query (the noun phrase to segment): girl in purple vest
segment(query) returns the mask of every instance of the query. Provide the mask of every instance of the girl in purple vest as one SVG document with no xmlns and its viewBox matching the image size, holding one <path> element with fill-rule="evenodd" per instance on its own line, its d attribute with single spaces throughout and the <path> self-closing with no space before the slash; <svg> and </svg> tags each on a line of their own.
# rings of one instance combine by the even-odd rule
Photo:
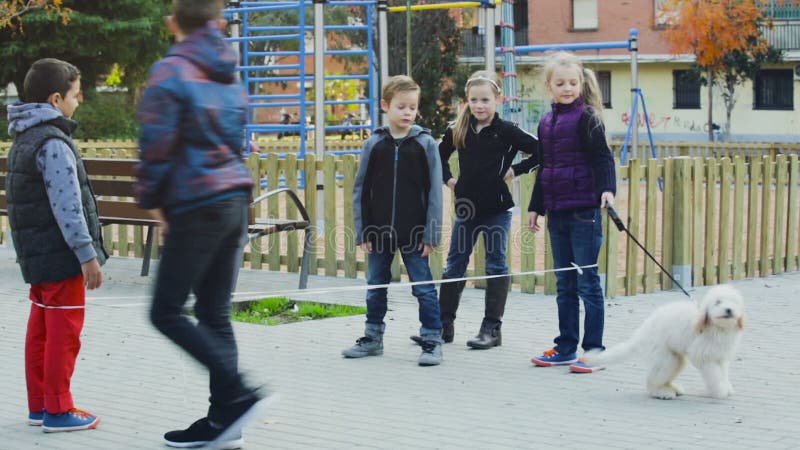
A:
<svg viewBox="0 0 800 450">
<path fill-rule="evenodd" d="M 602 103 L 601 94 L 593 71 L 584 67 L 578 57 L 569 52 L 557 52 L 548 59 L 544 67 L 546 88 L 553 99 L 552 109 L 540 121 L 538 131 L 542 153 L 542 165 L 535 183 L 529 209 L 529 228 L 534 232 L 540 231 L 539 216 L 548 214 L 547 225 L 555 268 L 569 268 L 574 264 L 584 266 L 596 264 L 602 240 L 602 224 L 601 209 L 614 203 L 616 184 L 614 159 L 606 140 L 602 118 Z M 569 365 L 572 372 L 591 373 L 604 367 L 592 366 L 577 358 L 577 348 L 579 341 L 579 297 L 584 301 L 584 334 L 581 346 L 584 351 L 603 349 L 604 299 L 597 267 L 556 272 L 559 334 L 555 339 L 555 347 L 532 359 L 537 366 Z"/>
<path fill-rule="evenodd" d="M 489 349 L 501 345 L 501 325 L 509 287 L 509 281 L 506 254 L 509 231 L 514 202 L 505 181 L 533 169 L 539 163 L 538 144 L 535 137 L 496 115 L 496 109 L 502 95 L 496 75 L 487 71 L 476 71 L 466 82 L 465 90 L 467 105 L 460 112 L 454 124 L 446 130 L 439 147 L 443 170 L 443 182 L 454 191 L 456 215 L 443 280 L 463 278 L 478 235 L 484 238 L 486 274 L 494 277 L 487 279 L 485 293 L 485 314 L 477 335 L 466 343 L 470 348 Z M 452 342 L 454 338 L 454 321 L 465 281 L 441 283 L 439 299 L 444 342 Z M 450 171 L 449 158 L 454 152 L 458 155 L 459 175 L 456 179 Z M 519 151 L 533 155 L 522 162 L 512 166 L 512 162 Z M 420 342 L 420 336 L 412 336 L 413 340 Z M 519 169 L 524 165 L 526 170 Z"/>
</svg>

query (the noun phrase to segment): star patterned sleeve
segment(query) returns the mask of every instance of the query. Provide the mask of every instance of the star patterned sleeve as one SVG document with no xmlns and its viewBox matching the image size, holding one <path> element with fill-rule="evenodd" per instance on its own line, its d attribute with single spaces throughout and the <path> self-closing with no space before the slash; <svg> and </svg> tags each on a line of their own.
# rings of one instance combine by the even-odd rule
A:
<svg viewBox="0 0 800 450">
<path fill-rule="evenodd" d="M 50 206 L 57 223 L 66 242 L 73 251 L 81 264 L 91 260 L 97 256 L 92 243 L 82 206 L 80 188 L 76 168 L 76 159 L 71 149 L 61 139 L 50 139 L 43 145 L 37 156 L 37 166 L 42 172 L 48 195 Z"/>
</svg>

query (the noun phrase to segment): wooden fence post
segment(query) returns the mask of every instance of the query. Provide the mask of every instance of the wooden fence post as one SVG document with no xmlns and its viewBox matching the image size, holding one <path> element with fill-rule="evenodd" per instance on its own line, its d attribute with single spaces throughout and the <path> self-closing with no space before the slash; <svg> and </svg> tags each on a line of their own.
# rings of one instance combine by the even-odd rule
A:
<svg viewBox="0 0 800 450">
<path fill-rule="evenodd" d="M 772 215 L 771 208 L 773 195 L 772 188 L 774 173 L 774 160 L 767 156 L 762 156 L 763 166 L 762 188 L 761 207 L 760 243 L 759 266 L 759 276 L 764 277 L 770 274 L 772 269 L 770 257 L 770 241 L 767 237 L 773 231 L 772 227 Z"/>
<path fill-rule="evenodd" d="M 280 242 L 281 238 L 280 233 L 274 233 L 267 236 L 269 244 L 267 259 L 269 270 L 278 271 L 282 268 L 280 259 L 281 253 Z M 280 159 L 277 154 L 268 154 L 266 171 L 268 184 L 268 190 L 274 190 L 280 188 Z M 276 197 L 267 198 L 267 218 L 280 218 L 279 205 L 279 199 Z"/>
<path fill-rule="evenodd" d="M 787 256 L 786 238 L 787 226 L 787 218 L 786 214 L 788 195 L 788 181 L 789 177 L 788 168 L 788 162 L 786 156 L 782 154 L 775 157 L 775 183 L 776 181 L 774 208 L 774 244 L 772 273 L 776 274 L 785 272 L 788 265 Z"/>
<path fill-rule="evenodd" d="M 718 269 L 717 265 L 719 258 L 718 249 L 720 245 L 719 235 L 717 233 L 718 229 L 719 205 L 717 194 L 717 159 L 708 157 L 705 161 L 706 165 L 706 183 L 705 194 L 706 198 L 705 205 L 705 234 L 700 241 L 695 241 L 696 246 L 704 242 L 704 257 L 703 261 L 704 265 L 702 285 L 711 285 L 718 284 Z M 695 204 L 699 204 L 699 199 L 695 198 Z M 699 280 L 695 279 L 697 284 L 701 284 Z"/>
<path fill-rule="evenodd" d="M 646 186 L 645 215 L 646 219 L 645 228 L 645 246 L 649 249 L 658 249 L 656 219 L 659 215 L 657 209 L 658 205 L 659 191 L 659 180 L 664 181 L 660 177 L 659 161 L 654 158 L 648 158 L 646 168 L 646 178 L 647 182 Z M 649 258 L 645 258 L 644 263 L 644 293 L 654 292 L 656 284 L 656 266 Z"/>
<path fill-rule="evenodd" d="M 673 263 L 672 254 L 673 248 L 672 244 L 673 236 L 672 208 L 674 187 L 673 172 L 674 174 L 675 159 L 671 157 L 663 160 L 663 181 L 664 179 L 662 198 L 662 231 L 661 235 L 662 265 L 667 268 Z M 672 289 L 672 283 L 664 273 L 660 273 L 660 285 L 662 290 Z"/>
<path fill-rule="evenodd" d="M 692 160 L 686 157 L 679 157 L 674 160 L 672 207 L 673 214 L 672 219 L 673 228 L 672 253 L 672 274 L 674 278 L 684 289 L 688 289 L 692 284 L 692 266 L 690 245 L 692 229 L 691 224 L 692 206 L 690 201 Z"/>
<path fill-rule="evenodd" d="M 720 174 L 719 229 L 718 240 L 720 243 L 718 254 L 719 259 L 718 282 L 719 284 L 729 281 L 732 271 L 732 267 L 730 259 L 730 248 L 732 244 L 732 239 L 731 226 L 733 218 L 736 213 L 731 207 L 733 175 L 733 168 L 731 159 L 726 157 L 721 160 L 721 165 Z"/>
<path fill-rule="evenodd" d="M 324 227 L 324 267 L 326 276 L 337 276 L 338 267 L 337 262 L 336 209 L 336 193 L 337 189 L 336 182 L 336 158 L 329 154 L 324 156 L 323 161 L 323 177 Z"/>
<path fill-rule="evenodd" d="M 527 218 L 528 220 L 527 208 L 532 194 L 532 190 L 536 174 L 524 175 L 520 177 L 520 198 L 521 218 L 520 247 L 521 272 L 535 271 L 536 251 L 535 241 L 536 237 L 527 227 Z M 520 282 L 521 291 L 525 293 L 535 293 L 536 279 L 534 274 L 521 277 Z"/>
<path fill-rule="evenodd" d="M 800 172 L 797 154 L 789 156 L 788 199 L 788 203 L 787 214 L 788 218 L 787 229 L 787 248 L 788 254 L 786 267 L 788 271 L 792 271 L 797 270 L 799 261 L 798 258 L 798 243 L 797 232 L 800 231 L 800 221 L 798 218 L 798 210 L 800 210 L 798 206 L 798 175 Z"/>
<path fill-rule="evenodd" d="M 286 233 L 286 264 L 288 272 L 300 272 L 300 261 L 298 247 L 298 231 Z M 284 162 L 284 174 L 286 187 L 297 193 L 298 189 L 298 160 L 295 154 L 290 153 L 286 155 Z M 289 219 L 296 220 L 298 216 L 298 211 L 293 202 L 287 200 L 284 204 L 285 210 L 285 218 Z"/>
<path fill-rule="evenodd" d="M 750 278 L 755 277 L 758 261 L 756 257 L 757 244 L 759 240 L 757 233 L 757 228 L 760 221 L 759 208 L 759 197 L 761 177 L 761 158 L 751 158 L 748 185 L 748 219 L 747 228 L 746 265 L 746 277 Z"/>
<path fill-rule="evenodd" d="M 639 202 L 640 198 L 641 166 L 640 160 L 633 158 L 629 161 L 628 168 L 628 178 L 629 182 L 628 203 L 627 207 L 628 217 L 626 228 L 638 239 L 641 235 L 639 231 L 640 217 L 640 211 Z M 625 295 L 634 295 L 638 292 L 639 280 L 637 275 L 638 269 L 638 257 L 640 250 L 634 242 L 629 239 L 626 243 L 626 260 Z"/>
<path fill-rule="evenodd" d="M 324 231 L 318 228 L 318 213 L 317 170 L 317 162 L 314 154 L 306 154 L 303 161 L 304 179 L 304 199 L 306 210 L 309 216 L 310 226 L 306 233 L 312 233 L 312 243 L 308 256 L 310 264 L 309 273 L 313 275 L 317 275 L 319 266 L 318 255 L 318 240 L 320 236 L 324 236 Z"/>
<path fill-rule="evenodd" d="M 735 185 L 733 209 L 734 219 L 733 218 L 732 273 L 733 280 L 738 280 L 744 278 L 745 266 L 743 259 L 744 249 L 744 243 L 741 238 L 745 233 L 745 221 L 746 217 L 744 205 L 746 187 L 745 183 L 746 171 L 746 167 L 744 157 L 737 155 L 734 159 L 734 185 Z"/>
<path fill-rule="evenodd" d="M 344 194 L 343 198 L 344 204 L 343 242 L 341 243 L 344 248 L 344 271 L 345 277 L 352 278 L 356 278 L 357 272 L 356 247 L 355 244 L 356 237 L 354 231 L 354 208 L 362 206 L 354 204 L 352 194 L 354 187 L 357 170 L 357 161 L 355 155 L 344 155 L 343 160 L 343 188 Z"/>
</svg>

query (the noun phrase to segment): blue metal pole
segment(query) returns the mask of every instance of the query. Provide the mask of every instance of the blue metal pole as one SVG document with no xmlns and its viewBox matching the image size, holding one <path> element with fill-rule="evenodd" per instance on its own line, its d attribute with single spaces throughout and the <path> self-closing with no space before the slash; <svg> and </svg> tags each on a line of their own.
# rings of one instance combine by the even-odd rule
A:
<svg viewBox="0 0 800 450">
<path fill-rule="evenodd" d="M 375 14 L 376 4 L 372 3 L 367 7 L 366 22 L 369 25 L 367 29 L 368 55 L 368 73 L 369 75 L 368 88 L 366 92 L 367 96 L 367 104 L 371 127 L 370 134 L 378 122 L 377 107 L 377 85 L 378 87 L 377 77 L 375 51 L 373 42 L 374 40 L 374 28 L 372 25 L 375 19 Z M 384 42 L 379 45 L 385 45 Z"/>
<path fill-rule="evenodd" d="M 514 46 L 514 52 L 519 53 L 528 53 L 554 51 L 564 50 L 565 51 L 592 50 L 615 49 L 629 49 L 629 41 L 615 41 L 611 42 L 583 43 L 561 44 L 548 44 L 534 45 Z M 500 53 L 504 51 L 502 47 L 496 48 L 496 52 Z"/>
</svg>

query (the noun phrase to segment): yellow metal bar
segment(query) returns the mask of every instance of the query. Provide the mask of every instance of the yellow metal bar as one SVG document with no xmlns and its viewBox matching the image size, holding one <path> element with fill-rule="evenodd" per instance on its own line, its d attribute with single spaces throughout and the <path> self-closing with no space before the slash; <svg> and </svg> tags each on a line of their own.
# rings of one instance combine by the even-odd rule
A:
<svg viewBox="0 0 800 450">
<path fill-rule="evenodd" d="M 449 9 L 476 7 L 480 7 L 483 2 L 454 2 L 434 4 L 428 4 L 414 5 L 409 8 L 413 11 L 424 10 Z M 402 12 L 407 10 L 408 6 L 394 6 L 388 8 L 388 12 Z M 496 0 L 494 4 L 500 5 L 503 0 Z"/>
</svg>

